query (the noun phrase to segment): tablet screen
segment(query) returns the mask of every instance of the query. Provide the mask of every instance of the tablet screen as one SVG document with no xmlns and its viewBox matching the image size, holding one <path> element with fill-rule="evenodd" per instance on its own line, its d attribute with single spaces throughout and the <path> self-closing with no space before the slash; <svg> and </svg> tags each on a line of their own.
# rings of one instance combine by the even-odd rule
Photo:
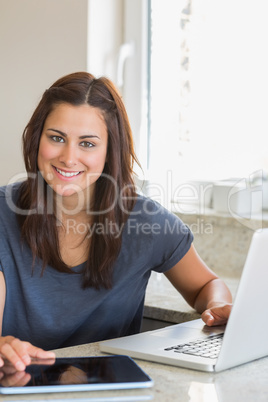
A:
<svg viewBox="0 0 268 402">
<path fill-rule="evenodd" d="M 56 392 L 100 390 L 139 388 L 151 387 L 153 383 L 151 379 L 129 356 L 116 355 L 110 356 L 85 357 L 69 358 L 57 358 L 54 360 L 44 360 L 34 361 L 31 365 L 27 366 L 25 372 L 16 372 L 12 366 L 8 364 L 0 368 L 0 393 L 6 394 Z"/>
</svg>

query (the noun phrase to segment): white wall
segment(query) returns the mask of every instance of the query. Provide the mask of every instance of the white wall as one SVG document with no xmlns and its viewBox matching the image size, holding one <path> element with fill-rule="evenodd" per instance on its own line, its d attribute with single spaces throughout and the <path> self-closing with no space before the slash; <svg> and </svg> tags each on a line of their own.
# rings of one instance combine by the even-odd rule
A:
<svg viewBox="0 0 268 402">
<path fill-rule="evenodd" d="M 40 97 L 46 88 L 62 75 L 87 68 L 87 34 L 88 0 L 0 0 L 0 168 L 0 185 L 6 184 L 16 175 L 24 172 L 23 162 L 21 154 L 21 135 Z"/>
<path fill-rule="evenodd" d="M 110 78 L 114 82 L 121 93 L 128 115 L 132 129 L 136 153 L 144 169 L 146 169 L 147 163 L 147 39 L 146 35 L 147 21 L 147 0 L 89 0 L 88 52 L 88 71 L 97 76 L 104 75 Z M 137 166 L 135 166 L 135 172 L 139 174 L 140 172 Z"/>
<path fill-rule="evenodd" d="M 123 33 L 123 16 L 125 0 L 89 0 L 88 29 L 88 55 L 87 59 L 88 71 L 97 76 L 98 77 L 102 75 L 106 76 L 112 80 L 117 85 L 117 71 L 118 57 L 121 45 L 124 40 Z"/>
</svg>

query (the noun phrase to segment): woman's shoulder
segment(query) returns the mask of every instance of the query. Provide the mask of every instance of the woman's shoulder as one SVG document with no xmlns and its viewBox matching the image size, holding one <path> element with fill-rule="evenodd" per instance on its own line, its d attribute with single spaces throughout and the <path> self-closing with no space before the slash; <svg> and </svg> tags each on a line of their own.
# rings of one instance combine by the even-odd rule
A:
<svg viewBox="0 0 268 402">
<path fill-rule="evenodd" d="M 12 196 L 14 196 L 14 194 L 18 193 L 19 190 L 21 186 L 22 182 L 16 182 L 9 184 L 0 186 L 0 198 L 4 198 Z"/>
<path fill-rule="evenodd" d="M 150 216 L 160 215 L 165 216 L 174 215 L 168 209 L 157 201 L 150 198 L 141 194 L 138 194 L 137 196 L 135 205 L 132 212 L 133 215 Z"/>
<path fill-rule="evenodd" d="M 152 228 L 161 227 L 161 231 L 160 232 L 164 231 L 165 233 L 170 232 L 172 234 L 179 233 L 188 234 L 190 230 L 187 225 L 185 225 L 181 218 L 174 213 L 166 207 L 157 201 L 150 198 L 142 195 L 137 195 L 136 203 L 129 217 L 132 223 L 141 224 L 145 223 L 145 225 L 150 224 Z"/>
<path fill-rule="evenodd" d="M 4 186 L 0 186 L 0 216 L 2 216 L 7 214 L 16 212 L 16 202 L 19 195 L 19 192 L 21 183 L 12 183 L 14 184 L 9 184 Z"/>
<path fill-rule="evenodd" d="M 0 199 L 2 199 L 6 197 L 6 188 L 9 186 L 0 186 Z"/>
<path fill-rule="evenodd" d="M 134 211 L 136 210 L 143 210 L 144 206 L 146 206 L 151 210 L 155 209 L 157 202 L 150 198 L 142 194 L 139 194 L 138 192 L 136 199 L 135 205 L 134 207 Z"/>
</svg>

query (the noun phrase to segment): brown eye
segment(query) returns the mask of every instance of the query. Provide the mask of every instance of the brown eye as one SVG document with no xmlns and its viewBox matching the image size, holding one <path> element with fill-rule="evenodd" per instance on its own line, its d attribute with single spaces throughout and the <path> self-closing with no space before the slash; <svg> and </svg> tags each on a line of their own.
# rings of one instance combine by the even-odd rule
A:
<svg viewBox="0 0 268 402">
<path fill-rule="evenodd" d="M 87 148 L 95 147 L 93 146 L 95 145 L 90 142 L 86 141 L 85 141 L 83 141 L 80 143 L 82 147 Z"/>
<path fill-rule="evenodd" d="M 50 136 L 50 139 L 55 142 L 64 142 L 64 139 L 62 137 L 53 135 L 54 136 Z"/>
</svg>

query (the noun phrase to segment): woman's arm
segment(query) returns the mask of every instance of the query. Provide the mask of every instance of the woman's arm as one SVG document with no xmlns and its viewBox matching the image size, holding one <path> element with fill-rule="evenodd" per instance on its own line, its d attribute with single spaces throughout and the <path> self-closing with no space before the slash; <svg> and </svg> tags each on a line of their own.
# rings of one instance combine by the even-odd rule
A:
<svg viewBox="0 0 268 402">
<path fill-rule="evenodd" d="M 2 325 L 4 308 L 5 304 L 6 288 L 4 276 L 0 270 L 0 367 L 4 365 L 4 359 L 8 359 L 19 372 L 25 370 L 25 366 L 31 363 L 31 358 L 55 358 L 55 354 L 52 352 L 47 352 L 30 344 L 29 342 L 25 342 L 11 336 L 6 336 L 2 337 Z"/>
<path fill-rule="evenodd" d="M 226 323 L 230 314 L 232 299 L 231 293 L 223 281 L 214 273 L 210 270 L 198 255 L 193 245 L 186 254 L 175 266 L 165 273 L 166 276 L 173 285 L 182 295 L 189 304 L 199 312 L 202 313 L 202 318 L 207 325 L 220 325 Z"/>
</svg>

